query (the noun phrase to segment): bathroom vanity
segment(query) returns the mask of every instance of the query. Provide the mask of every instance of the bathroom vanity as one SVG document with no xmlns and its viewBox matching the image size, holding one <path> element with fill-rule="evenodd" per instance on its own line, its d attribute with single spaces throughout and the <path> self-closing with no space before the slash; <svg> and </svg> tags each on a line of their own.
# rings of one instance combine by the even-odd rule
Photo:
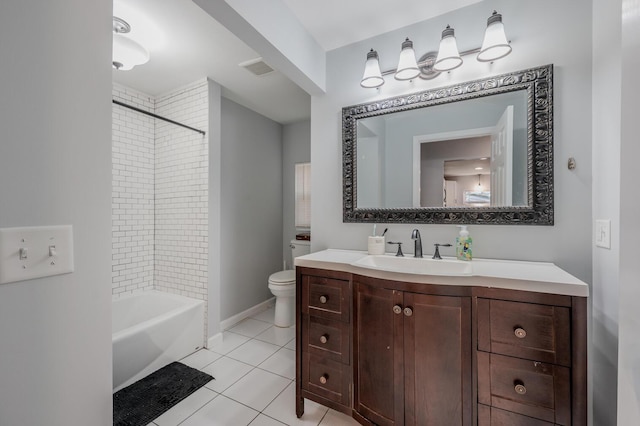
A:
<svg viewBox="0 0 640 426">
<path fill-rule="evenodd" d="M 587 285 L 551 263 L 481 260 L 466 262 L 446 259 L 439 261 L 428 259 L 396 258 L 392 255 L 368 256 L 365 252 L 342 250 L 325 250 L 296 259 L 297 288 L 296 355 L 296 409 L 298 417 L 303 414 L 305 398 L 350 415 L 363 424 L 392 425 L 459 425 L 498 426 L 587 425 Z"/>
</svg>

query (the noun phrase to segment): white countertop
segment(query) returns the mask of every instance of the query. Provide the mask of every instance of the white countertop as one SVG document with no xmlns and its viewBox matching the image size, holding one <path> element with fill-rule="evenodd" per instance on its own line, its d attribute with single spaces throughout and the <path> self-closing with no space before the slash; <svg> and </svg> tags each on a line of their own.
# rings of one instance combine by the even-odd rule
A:
<svg viewBox="0 0 640 426">
<path fill-rule="evenodd" d="M 353 273 L 361 275 L 384 279 L 409 282 L 448 285 L 478 286 L 538 292 L 571 296 L 589 297 L 589 289 L 587 284 L 551 263 L 484 259 L 472 259 L 472 273 L 468 275 L 428 275 L 385 271 L 353 265 L 353 263 L 367 256 L 367 252 L 363 251 L 332 249 L 328 249 L 295 258 L 294 262 L 295 266 L 332 270 Z M 392 253 L 383 256 L 394 256 Z M 457 261 L 451 258 L 442 258 Z"/>
</svg>

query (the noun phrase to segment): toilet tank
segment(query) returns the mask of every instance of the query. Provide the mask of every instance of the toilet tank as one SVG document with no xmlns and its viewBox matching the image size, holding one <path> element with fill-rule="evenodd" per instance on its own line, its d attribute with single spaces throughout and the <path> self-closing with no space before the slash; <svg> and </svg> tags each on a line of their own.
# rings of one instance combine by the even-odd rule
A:
<svg viewBox="0 0 640 426">
<path fill-rule="evenodd" d="M 305 255 L 310 253 L 310 241 L 306 240 L 290 240 L 290 246 L 292 250 L 292 254 L 293 258 Z"/>
</svg>

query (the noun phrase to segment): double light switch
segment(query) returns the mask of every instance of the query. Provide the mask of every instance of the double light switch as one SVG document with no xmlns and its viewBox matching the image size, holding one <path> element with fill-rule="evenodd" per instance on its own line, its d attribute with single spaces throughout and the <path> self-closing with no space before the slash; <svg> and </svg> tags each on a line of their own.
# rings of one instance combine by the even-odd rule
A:
<svg viewBox="0 0 640 426">
<path fill-rule="evenodd" d="M 74 272 L 73 253 L 73 234 L 71 224 L 62 226 L 32 227 L 4 228 L 0 229 L 0 284 Z"/>
</svg>

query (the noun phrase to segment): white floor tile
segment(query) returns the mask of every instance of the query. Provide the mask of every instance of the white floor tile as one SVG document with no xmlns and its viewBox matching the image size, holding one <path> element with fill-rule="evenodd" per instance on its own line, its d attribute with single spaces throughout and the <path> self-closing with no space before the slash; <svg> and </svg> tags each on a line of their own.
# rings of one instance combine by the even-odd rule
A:
<svg viewBox="0 0 640 426">
<path fill-rule="evenodd" d="M 221 357 L 221 355 L 213 352 L 206 349 L 202 349 L 180 360 L 180 362 L 193 368 L 200 369 L 211 363 L 215 361 Z"/>
<path fill-rule="evenodd" d="M 251 366 L 227 357 L 223 357 L 201 370 L 213 376 L 215 380 L 212 380 L 205 385 L 208 388 L 217 392 L 222 392 L 254 368 Z"/>
<path fill-rule="evenodd" d="M 223 333 L 222 341 L 215 344 L 208 348 L 210 350 L 220 354 L 225 355 L 236 348 L 249 340 L 249 338 L 245 336 L 239 334 L 228 332 Z"/>
<path fill-rule="evenodd" d="M 295 407 L 295 383 L 291 383 L 264 411 L 265 414 L 288 425 L 310 425 L 317 426 L 329 408 L 320 405 L 312 401 L 305 400 L 304 410 L 304 414 L 299 420 L 296 416 Z"/>
<path fill-rule="evenodd" d="M 258 340 L 264 341 L 270 343 L 280 346 L 284 346 L 285 345 L 295 338 L 295 327 L 284 328 L 273 326 L 266 330 L 255 337 Z"/>
<path fill-rule="evenodd" d="M 272 325 L 268 323 L 263 321 L 256 320 L 251 318 L 247 318 L 236 325 L 230 329 L 228 331 L 252 338 L 256 336 L 264 331 Z"/>
<path fill-rule="evenodd" d="M 295 351 L 296 349 L 296 340 L 295 338 L 286 345 L 284 346 L 287 348 Z"/>
<path fill-rule="evenodd" d="M 336 411 L 330 408 L 327 413 L 320 423 L 320 426 L 358 426 L 360 425 L 356 420 L 351 417 L 344 414 Z"/>
<path fill-rule="evenodd" d="M 251 426 L 284 426 L 284 424 L 267 416 L 263 414 L 261 414 L 255 419 L 254 419 L 250 425 Z"/>
<path fill-rule="evenodd" d="M 273 306 L 257 314 L 252 316 L 251 318 L 266 322 L 268 322 L 272 324 L 274 323 L 275 313 L 275 309 Z"/>
<path fill-rule="evenodd" d="M 257 417 L 259 413 L 254 410 L 228 398 L 223 395 L 220 395 L 214 399 L 182 423 L 181 426 L 246 426 Z"/>
<path fill-rule="evenodd" d="M 227 354 L 228 357 L 256 366 L 264 361 L 281 348 L 279 346 L 257 340 L 249 340 L 249 341 Z"/>
<path fill-rule="evenodd" d="M 223 395 L 257 410 L 261 411 L 275 399 L 292 381 L 266 371 L 258 369 L 254 369 L 223 392 Z"/>
<path fill-rule="evenodd" d="M 295 379 L 295 351 L 286 348 L 282 348 L 258 366 L 261 369 L 274 373 L 292 380 Z"/>
<path fill-rule="evenodd" d="M 177 425 L 213 399 L 219 394 L 205 387 L 202 387 L 153 421 L 157 426 L 175 426 Z"/>
</svg>

